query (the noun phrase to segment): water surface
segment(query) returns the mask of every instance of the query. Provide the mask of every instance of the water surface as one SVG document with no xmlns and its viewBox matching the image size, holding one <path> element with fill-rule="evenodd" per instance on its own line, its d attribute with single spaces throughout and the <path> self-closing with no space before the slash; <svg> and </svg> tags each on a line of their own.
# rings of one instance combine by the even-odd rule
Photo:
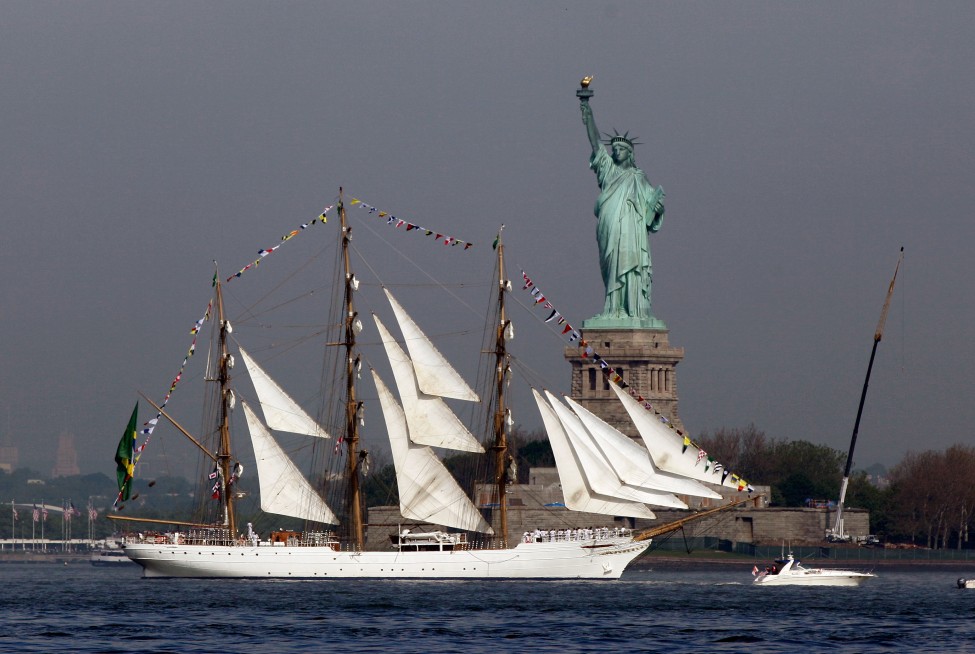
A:
<svg viewBox="0 0 975 654">
<path fill-rule="evenodd" d="M 629 570 L 620 581 L 536 582 L 513 581 L 470 582 L 315 580 L 143 580 L 137 567 L 95 568 L 88 565 L 0 564 L 0 652 L 303 652 L 322 651 L 345 652 L 664 652 L 975 652 L 975 590 L 957 590 L 954 581 L 966 571 L 884 571 L 860 588 L 751 587 L 751 564 L 693 569 Z"/>
</svg>

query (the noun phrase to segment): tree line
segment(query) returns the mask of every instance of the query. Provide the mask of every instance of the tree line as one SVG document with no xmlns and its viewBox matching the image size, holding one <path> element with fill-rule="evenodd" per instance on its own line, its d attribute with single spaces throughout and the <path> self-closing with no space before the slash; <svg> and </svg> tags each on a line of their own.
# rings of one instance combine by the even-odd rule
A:
<svg viewBox="0 0 975 654">
<path fill-rule="evenodd" d="M 870 531 L 888 542 L 907 543 L 936 549 L 972 547 L 969 530 L 975 521 L 975 448 L 956 444 L 943 451 L 910 452 L 881 479 L 871 480 L 863 469 L 853 472 L 846 495 L 846 506 L 870 511 Z M 743 428 L 724 428 L 696 435 L 696 443 L 718 461 L 756 485 L 771 487 L 771 506 L 802 507 L 810 500 L 837 500 L 846 456 L 845 452 L 808 442 L 771 438 L 753 425 Z M 12 525 L 18 538 L 30 533 L 33 504 L 57 505 L 69 500 L 83 513 L 90 502 L 100 513 L 95 530 L 98 537 L 110 534 L 117 527 L 103 517 L 115 499 L 115 480 L 101 473 L 48 480 L 39 486 L 40 474 L 23 468 L 12 473 L 0 472 L 0 538 L 10 538 Z M 184 519 L 203 495 L 183 478 L 135 479 L 133 509 L 144 517 Z M 527 483 L 530 468 L 555 466 L 550 444 L 542 431 L 528 431 L 516 426 L 508 441 L 516 465 L 511 469 L 519 483 Z M 398 503 L 393 465 L 379 460 L 363 483 L 366 506 L 393 505 Z M 484 456 L 460 453 L 444 460 L 463 488 L 471 490 L 494 477 L 493 470 L 484 467 Z M 240 508 L 260 520 L 255 478 L 241 479 L 240 490 L 248 491 Z M 52 512 L 47 527 L 59 531 L 62 516 Z M 10 501 L 16 499 L 20 516 L 13 522 Z M 265 518 L 276 527 L 287 523 L 279 518 Z"/>
<path fill-rule="evenodd" d="M 869 510 L 871 532 L 886 542 L 911 544 L 936 549 L 972 547 L 968 530 L 975 520 L 975 448 L 955 445 L 942 452 L 930 451 L 908 454 L 891 469 L 873 478 L 864 470 L 853 470 L 844 503 L 848 507 Z M 810 499 L 837 502 L 847 453 L 824 445 L 769 437 L 753 425 L 743 428 L 725 428 L 699 434 L 695 440 L 712 457 L 754 484 L 771 487 L 770 506 L 805 507 Z M 555 466 L 549 441 L 541 431 L 527 431 L 516 427 L 509 438 L 509 447 L 517 462 L 517 483 L 527 483 L 530 468 Z M 445 464 L 466 489 L 493 477 L 491 471 L 477 465 L 484 457 L 463 453 L 446 459 Z M 395 504 L 395 474 L 391 465 L 382 468 L 376 479 L 366 482 L 366 491 L 373 502 Z"/>
<path fill-rule="evenodd" d="M 853 471 L 844 503 L 847 507 L 869 509 L 871 531 L 887 542 L 908 543 L 935 549 L 961 549 L 971 547 L 969 532 L 975 510 L 975 448 L 955 444 L 944 451 L 911 452 L 886 473 L 885 479 L 871 481 L 865 471 Z M 745 428 L 716 430 L 713 434 L 703 433 L 697 437 L 698 444 L 712 456 L 753 483 L 771 486 L 771 504 L 789 507 L 802 507 L 809 498 L 837 500 L 846 460 L 845 452 L 803 441 L 788 441 L 771 438 L 751 424 Z"/>
</svg>

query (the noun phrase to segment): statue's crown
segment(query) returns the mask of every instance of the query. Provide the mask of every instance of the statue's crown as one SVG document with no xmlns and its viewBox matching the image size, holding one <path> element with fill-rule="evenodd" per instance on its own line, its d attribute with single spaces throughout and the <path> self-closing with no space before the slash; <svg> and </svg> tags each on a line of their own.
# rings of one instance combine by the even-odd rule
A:
<svg viewBox="0 0 975 654">
<path fill-rule="evenodd" d="M 607 138 L 603 141 L 611 147 L 618 144 L 626 146 L 632 151 L 635 145 L 639 144 L 636 140 L 637 137 L 630 137 L 628 133 L 620 134 L 614 129 L 614 133 L 611 137 L 609 134 L 604 134 Z"/>
</svg>

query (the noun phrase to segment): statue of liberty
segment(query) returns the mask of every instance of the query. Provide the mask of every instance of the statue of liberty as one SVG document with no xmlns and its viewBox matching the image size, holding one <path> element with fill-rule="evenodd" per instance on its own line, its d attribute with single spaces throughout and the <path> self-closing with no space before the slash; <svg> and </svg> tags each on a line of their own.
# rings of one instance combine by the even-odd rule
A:
<svg viewBox="0 0 975 654">
<path fill-rule="evenodd" d="M 664 190 L 650 183 L 643 171 L 636 167 L 634 157 L 635 138 L 631 138 L 628 133 L 615 133 L 602 142 L 588 101 L 594 93 L 588 88 L 591 78 L 586 77 L 577 93 L 581 103 L 582 117 L 592 149 L 590 165 L 596 175 L 600 191 L 594 210 L 597 221 L 596 231 L 601 271 L 605 287 L 605 300 L 602 312 L 583 323 L 583 327 L 598 328 L 665 328 L 663 322 L 653 317 L 651 310 L 652 271 L 648 235 L 660 229 L 664 212 Z M 612 152 L 608 153 L 602 143 L 607 144 Z"/>
</svg>

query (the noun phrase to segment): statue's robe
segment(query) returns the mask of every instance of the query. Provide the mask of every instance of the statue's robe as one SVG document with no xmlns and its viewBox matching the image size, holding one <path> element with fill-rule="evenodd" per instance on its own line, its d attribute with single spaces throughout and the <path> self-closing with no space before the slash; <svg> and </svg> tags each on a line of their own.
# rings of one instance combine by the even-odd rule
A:
<svg viewBox="0 0 975 654">
<path fill-rule="evenodd" d="M 594 170 L 601 191 L 594 208 L 597 219 L 597 241 L 599 249 L 601 271 L 606 290 L 604 309 L 600 316 L 608 318 L 618 317 L 651 318 L 651 260 L 647 232 L 658 232 L 663 218 L 663 190 L 652 186 L 643 171 L 637 168 L 622 168 L 615 163 L 605 149 L 601 147 L 596 149 L 590 161 L 590 167 Z M 653 210 L 659 201 L 662 205 L 659 212 Z"/>
</svg>

